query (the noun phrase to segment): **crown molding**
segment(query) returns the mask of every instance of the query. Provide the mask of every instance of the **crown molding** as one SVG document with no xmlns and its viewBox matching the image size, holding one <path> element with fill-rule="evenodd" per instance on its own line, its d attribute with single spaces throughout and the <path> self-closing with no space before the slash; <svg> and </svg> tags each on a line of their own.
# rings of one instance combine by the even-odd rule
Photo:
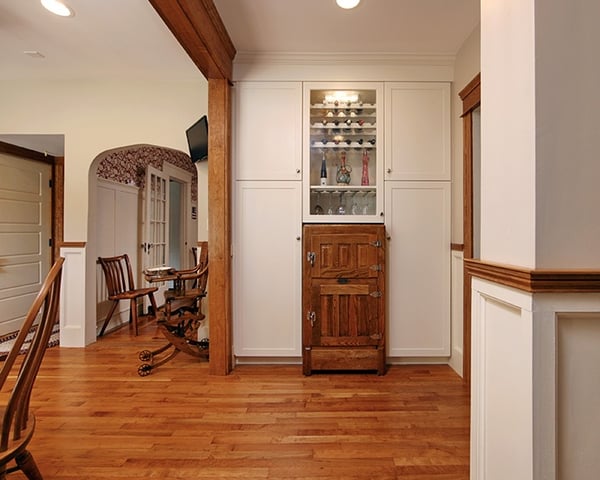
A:
<svg viewBox="0 0 600 480">
<path fill-rule="evenodd" d="M 421 65 L 434 66 L 453 66 L 455 59 L 455 55 L 430 54 L 432 55 L 396 53 L 350 53 L 316 52 L 255 52 L 243 51 L 237 53 L 233 63 L 238 65 L 259 64 L 286 65 L 368 65 L 381 66 L 385 65 L 398 66 L 417 66 Z"/>
</svg>

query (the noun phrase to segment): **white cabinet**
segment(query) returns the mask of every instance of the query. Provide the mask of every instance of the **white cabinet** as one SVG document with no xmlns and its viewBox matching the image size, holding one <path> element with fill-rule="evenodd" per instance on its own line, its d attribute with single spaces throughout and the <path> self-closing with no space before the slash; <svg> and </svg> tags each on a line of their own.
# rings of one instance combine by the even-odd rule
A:
<svg viewBox="0 0 600 480">
<path fill-rule="evenodd" d="M 233 137 L 234 167 L 235 180 L 300 180 L 302 164 L 302 82 L 238 82 L 234 88 Z"/>
<path fill-rule="evenodd" d="M 304 83 L 305 124 L 304 129 L 303 221 L 307 222 L 328 223 L 383 223 L 383 164 L 380 155 L 383 151 L 383 84 L 371 82 L 355 83 Z"/>
<path fill-rule="evenodd" d="M 234 240 L 233 275 L 234 279 L 234 354 L 239 357 L 301 357 L 301 285 L 302 253 L 301 192 L 301 182 L 251 181 L 237 181 L 235 185 Z"/>
<path fill-rule="evenodd" d="M 385 84 L 386 107 L 385 112 L 385 180 L 451 180 L 450 96 L 450 84 L 443 82 L 394 82 Z"/>
<path fill-rule="evenodd" d="M 386 229 L 388 236 L 387 265 L 389 293 L 388 297 L 388 357 L 437 357 L 450 355 L 450 333 L 451 229 L 450 225 L 451 211 L 450 182 L 386 182 Z"/>
</svg>

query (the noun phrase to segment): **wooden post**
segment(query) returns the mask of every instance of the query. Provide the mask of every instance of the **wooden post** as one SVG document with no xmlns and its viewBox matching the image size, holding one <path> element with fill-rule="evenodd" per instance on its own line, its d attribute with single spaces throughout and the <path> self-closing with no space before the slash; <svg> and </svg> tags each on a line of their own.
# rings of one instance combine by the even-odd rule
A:
<svg viewBox="0 0 600 480">
<path fill-rule="evenodd" d="M 210 350 L 209 373 L 215 375 L 226 375 L 232 370 L 232 340 L 231 275 L 231 200 L 230 196 L 231 184 L 230 140 L 231 134 L 231 88 L 227 79 L 209 79 L 208 84 L 209 89 L 208 116 L 210 120 L 209 132 L 208 189 L 209 226 L 208 230 L 209 244 L 208 300 L 210 316 Z"/>
</svg>

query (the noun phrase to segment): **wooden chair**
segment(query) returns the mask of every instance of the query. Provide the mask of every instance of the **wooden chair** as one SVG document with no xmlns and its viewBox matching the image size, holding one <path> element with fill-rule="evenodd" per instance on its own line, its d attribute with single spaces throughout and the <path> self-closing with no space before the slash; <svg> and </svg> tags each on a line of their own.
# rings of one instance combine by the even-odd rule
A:
<svg viewBox="0 0 600 480">
<path fill-rule="evenodd" d="M 108 299 L 113 301 L 109 312 L 100 331 L 99 336 L 102 336 L 120 300 L 130 300 L 130 323 L 133 323 L 134 330 L 136 337 L 138 334 L 138 322 L 137 299 L 148 295 L 152 306 L 152 314 L 156 317 L 157 309 L 154 294 L 158 289 L 157 287 L 141 288 L 136 290 L 131 265 L 127 253 L 113 257 L 99 257 L 98 260 L 102 267 L 105 277 L 108 293 Z"/>
<path fill-rule="evenodd" d="M 32 456 L 27 447 L 34 433 L 35 421 L 33 413 L 29 411 L 31 392 L 55 324 L 58 319 L 63 258 L 59 258 L 52 267 L 30 309 L 0 372 L 0 388 L 4 390 L 5 385 L 27 337 L 31 334 L 31 340 L 24 354 L 14 383 L 7 402 L 1 405 L 0 470 L 0 480 L 5 479 L 7 474 L 20 469 L 29 480 L 44 480 Z M 33 326 L 35 330 L 30 334 Z"/>
<path fill-rule="evenodd" d="M 208 276 L 208 242 L 199 242 L 197 265 L 192 269 L 174 271 L 167 277 L 174 282 L 174 288 L 165 292 L 164 318 L 157 322 L 160 330 L 167 340 L 167 344 L 153 351 L 145 350 L 139 354 L 139 358 L 143 363 L 138 369 L 138 375 L 143 376 L 150 374 L 152 370 L 169 361 L 181 352 L 200 358 L 208 358 L 208 339 L 198 340 L 197 334 L 200 323 L 205 317 L 201 310 L 202 301 L 205 296 Z M 145 275 L 150 282 L 156 280 Z"/>
</svg>

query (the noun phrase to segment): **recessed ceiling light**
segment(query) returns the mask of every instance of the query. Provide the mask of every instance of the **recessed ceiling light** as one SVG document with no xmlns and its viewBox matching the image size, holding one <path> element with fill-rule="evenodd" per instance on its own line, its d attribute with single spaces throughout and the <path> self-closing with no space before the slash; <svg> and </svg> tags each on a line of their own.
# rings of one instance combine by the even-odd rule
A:
<svg viewBox="0 0 600 480">
<path fill-rule="evenodd" d="M 52 13 L 64 17 L 69 17 L 74 16 L 74 11 L 63 2 L 58 0 L 41 0 L 42 6 Z"/>
<path fill-rule="evenodd" d="M 360 2 L 360 0 L 336 0 L 337 5 L 342 8 L 347 9 L 351 9 L 356 7 Z"/>
</svg>

